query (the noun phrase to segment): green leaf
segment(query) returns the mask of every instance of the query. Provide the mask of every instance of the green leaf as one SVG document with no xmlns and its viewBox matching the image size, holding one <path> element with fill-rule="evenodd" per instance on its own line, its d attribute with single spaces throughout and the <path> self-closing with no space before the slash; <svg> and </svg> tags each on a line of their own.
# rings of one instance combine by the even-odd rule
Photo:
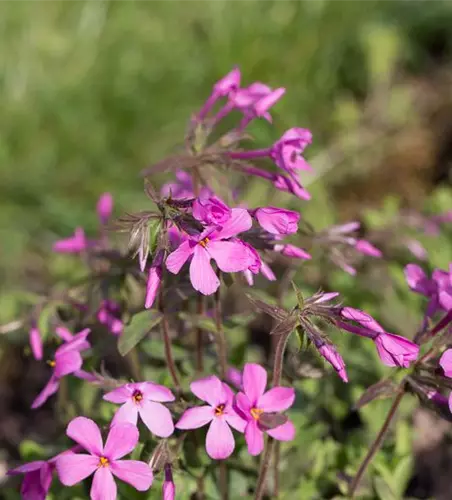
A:
<svg viewBox="0 0 452 500">
<path fill-rule="evenodd" d="M 124 356 L 138 344 L 153 328 L 159 324 L 162 318 L 161 313 L 155 310 L 150 310 L 148 311 L 144 311 L 133 316 L 131 323 L 126 326 L 118 341 L 118 350 L 121 355 Z"/>
<path fill-rule="evenodd" d="M 153 255 L 157 247 L 159 233 L 160 233 L 162 223 L 161 219 L 157 219 L 152 221 L 149 225 L 149 251 L 151 255 Z"/>
</svg>

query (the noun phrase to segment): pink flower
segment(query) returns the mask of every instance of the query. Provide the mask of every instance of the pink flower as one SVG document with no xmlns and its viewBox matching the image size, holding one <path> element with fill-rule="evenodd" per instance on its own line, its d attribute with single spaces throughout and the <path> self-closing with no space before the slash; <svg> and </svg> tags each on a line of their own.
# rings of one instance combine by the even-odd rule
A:
<svg viewBox="0 0 452 500">
<path fill-rule="evenodd" d="M 52 369 L 52 374 L 48 382 L 39 395 L 35 399 L 32 404 L 31 408 L 35 409 L 43 405 L 50 396 L 57 392 L 61 378 L 71 373 L 75 373 L 81 369 L 83 362 L 80 352 L 87 343 L 86 338 L 91 330 L 86 329 L 73 337 L 71 341 L 67 342 L 58 348 L 55 352 L 54 359 L 47 362 Z"/>
<path fill-rule="evenodd" d="M 88 247 L 88 242 L 85 236 L 83 228 L 79 227 L 75 229 L 74 236 L 56 241 L 53 246 L 53 251 L 60 253 L 79 253 L 85 251 Z"/>
<path fill-rule="evenodd" d="M 215 196 L 209 196 L 209 194 L 204 194 L 195 199 L 193 203 L 192 212 L 194 218 L 208 225 L 221 225 L 226 223 L 231 216 L 231 210 L 222 200 Z"/>
<path fill-rule="evenodd" d="M 216 96 L 221 97 L 226 96 L 232 92 L 238 89 L 240 85 L 241 75 L 240 71 L 238 67 L 234 67 L 231 71 L 216 83 L 213 88 L 214 92 L 213 92 Z"/>
<path fill-rule="evenodd" d="M 214 459 L 224 459 L 230 456 L 234 450 L 235 444 L 234 438 L 230 427 L 242 433 L 245 427 L 245 422 L 235 411 L 232 406 L 234 396 L 232 390 L 216 376 L 210 376 L 194 382 L 190 384 L 191 391 L 200 399 L 209 404 L 202 406 L 189 408 L 184 413 L 176 425 L 176 428 L 185 430 L 199 428 L 210 423 L 206 438 L 206 450 L 209 456 Z"/>
<path fill-rule="evenodd" d="M 297 181 L 298 170 L 312 171 L 312 169 L 305 159 L 301 156 L 306 148 L 312 141 L 312 134 L 309 130 L 301 128 L 291 128 L 285 132 L 281 138 L 271 147 L 271 155 L 277 166 L 286 172 Z"/>
<path fill-rule="evenodd" d="M 307 190 L 302 186 L 298 180 L 292 177 L 288 177 L 281 175 L 273 175 L 272 181 L 275 188 L 285 192 L 291 193 L 301 199 L 308 200 L 312 197 Z"/>
<path fill-rule="evenodd" d="M 443 370 L 446 377 L 452 378 L 452 349 L 447 349 L 442 355 L 440 359 L 439 363 Z"/>
<path fill-rule="evenodd" d="M 438 269 L 433 271 L 432 277 L 437 285 L 438 291 L 438 297 L 439 305 L 446 311 L 452 310 L 452 265 L 450 263 L 449 272 L 444 271 Z"/>
<path fill-rule="evenodd" d="M 309 260 L 313 257 L 303 249 L 290 244 L 278 244 L 274 246 L 274 251 L 278 252 L 287 257 L 300 259 L 305 260 Z"/>
<path fill-rule="evenodd" d="M 39 329 L 34 324 L 29 331 L 29 339 L 30 345 L 33 355 L 36 360 L 41 360 L 43 356 L 43 345 L 41 335 Z"/>
<path fill-rule="evenodd" d="M 174 427 L 171 414 L 167 408 L 160 403 L 174 401 L 175 398 L 171 391 L 165 387 L 151 382 L 141 382 L 139 383 L 128 383 L 104 395 L 103 399 L 110 402 L 123 405 L 118 410 L 113 418 L 112 425 L 120 423 L 127 422 L 137 425 L 138 414 L 144 423 L 153 434 L 160 437 L 168 437 L 174 432 Z"/>
<path fill-rule="evenodd" d="M 145 307 L 147 309 L 151 308 L 154 303 L 158 291 L 162 280 L 162 268 L 163 264 L 164 252 L 163 251 L 159 251 L 154 259 L 150 268 L 149 269 L 147 284 L 146 288 Z"/>
<path fill-rule="evenodd" d="M 225 240 L 251 228 L 252 224 L 251 218 L 246 210 L 236 208 L 231 210 L 231 217 L 222 227 L 217 229 L 207 228 L 202 234 L 184 241 L 175 251 L 170 254 L 166 260 L 166 267 L 171 273 L 178 274 L 185 262 L 193 255 L 190 265 L 190 280 L 194 289 L 205 295 L 210 295 L 218 289 L 220 282 L 209 261 L 213 258 L 221 271 L 228 272 L 236 272 L 246 270 L 249 264 L 249 253 L 239 242 Z"/>
<path fill-rule="evenodd" d="M 381 251 L 366 240 L 357 240 L 354 246 L 355 250 L 362 254 L 377 258 L 381 258 L 383 254 L 382 253 Z"/>
<path fill-rule="evenodd" d="M 266 432 L 275 439 L 283 441 L 288 441 L 293 439 L 295 434 L 295 429 L 290 419 L 283 424 L 272 429 L 268 429 L 263 425 L 262 418 L 265 414 L 285 411 L 293 404 L 295 397 L 295 392 L 293 388 L 279 387 L 275 387 L 265 392 L 267 381 L 267 374 L 264 368 L 257 364 L 247 363 L 244 368 L 242 381 L 243 391 L 237 394 L 235 402 L 238 413 L 247 420 L 245 431 L 245 437 L 247 444 L 249 453 L 254 456 L 260 454 L 264 447 L 263 433 Z"/>
<path fill-rule="evenodd" d="M 100 323 L 105 325 L 112 334 L 117 335 L 121 334 L 123 329 L 123 323 L 121 319 L 121 313 L 119 304 L 111 300 L 102 300 L 100 307 L 97 314 L 97 318 Z"/>
<path fill-rule="evenodd" d="M 130 484 L 139 491 L 147 491 L 153 482 L 153 473 L 147 464 L 140 461 L 119 459 L 129 453 L 136 447 L 139 437 L 138 429 L 134 425 L 127 423 L 118 424 L 111 427 L 104 447 L 103 445 L 100 430 L 93 420 L 83 417 L 77 417 L 70 422 L 66 430 L 67 435 L 85 449 L 89 454 L 77 454 L 60 456 L 56 462 L 56 466 L 60 481 L 66 486 L 72 486 L 94 473 L 90 495 L 92 500 L 115 500 L 117 496 L 117 488 L 113 476 L 118 478 Z"/>
<path fill-rule="evenodd" d="M 262 228 L 270 233 L 275 234 L 284 235 L 296 233 L 298 229 L 298 223 L 300 218 L 300 214 L 290 210 L 270 206 L 256 209 L 253 214 Z"/>
<path fill-rule="evenodd" d="M 100 220 L 101 224 L 107 224 L 112 213 L 113 209 L 113 196 L 109 193 L 105 193 L 100 196 L 97 205 L 97 213 Z"/>
<path fill-rule="evenodd" d="M 230 95 L 230 102 L 235 108 L 239 109 L 245 114 L 245 118 L 240 127 L 242 130 L 254 117 L 262 117 L 271 123 L 272 119 L 268 111 L 285 93 L 285 88 L 280 88 L 273 90 L 268 86 L 260 82 L 256 82 L 245 88 L 239 89 Z"/>
<path fill-rule="evenodd" d="M 172 474 L 171 465 L 166 464 L 164 468 L 165 479 L 164 480 L 162 490 L 163 496 L 163 500 L 174 500 L 176 491 L 175 485 Z"/>
<path fill-rule="evenodd" d="M 437 289 L 437 285 L 434 280 L 430 280 L 425 273 L 421 267 L 415 264 L 408 264 L 404 270 L 405 278 L 407 282 L 410 289 L 425 296 L 430 297 L 436 293 Z"/>
<path fill-rule="evenodd" d="M 324 344 L 324 345 L 318 348 L 319 353 L 330 363 L 337 372 L 341 378 L 344 382 L 348 382 L 348 379 L 345 367 L 345 364 L 340 354 L 336 350 L 333 345 Z"/>
</svg>

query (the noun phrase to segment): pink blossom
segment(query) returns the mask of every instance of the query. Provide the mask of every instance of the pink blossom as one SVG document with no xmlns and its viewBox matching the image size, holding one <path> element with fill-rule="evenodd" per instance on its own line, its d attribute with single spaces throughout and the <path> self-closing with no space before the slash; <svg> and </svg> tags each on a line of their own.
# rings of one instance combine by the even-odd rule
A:
<svg viewBox="0 0 452 500">
<path fill-rule="evenodd" d="M 438 294 L 438 301 L 440 306 L 446 311 L 452 310 L 452 265 L 450 263 L 449 272 L 444 271 L 438 269 L 433 271 L 432 277 L 437 286 Z"/>
<path fill-rule="evenodd" d="M 221 225 L 226 223 L 231 216 L 231 209 L 219 198 L 215 196 L 211 196 L 207 193 L 196 198 L 193 203 L 192 212 L 194 218 L 208 225 Z"/>
<path fill-rule="evenodd" d="M 219 98 L 234 94 L 239 89 L 241 77 L 240 70 L 236 67 L 216 83 L 211 94 L 203 106 L 198 114 L 198 119 L 202 120 L 206 117 Z M 220 113 L 216 116 L 215 122 L 218 121 L 230 111 L 233 107 L 232 103 L 228 103 Z"/>
<path fill-rule="evenodd" d="M 165 476 L 162 489 L 163 500 L 174 500 L 176 491 L 175 485 L 170 464 L 166 464 L 164 468 L 164 474 Z"/>
<path fill-rule="evenodd" d="M 162 280 L 162 272 L 164 253 L 163 251 L 159 251 L 154 259 L 150 268 L 149 269 L 147 284 L 146 288 L 145 307 L 147 309 L 151 308 L 154 303 L 156 297 Z"/>
<path fill-rule="evenodd" d="M 234 438 L 230 427 L 242 433 L 245 427 L 245 422 L 235 411 L 232 406 L 234 396 L 232 390 L 216 376 L 210 376 L 194 382 L 190 384 L 191 391 L 201 400 L 206 402 L 207 405 L 189 408 L 185 411 L 176 425 L 176 428 L 185 430 L 199 428 L 210 423 L 206 438 L 206 450 L 209 456 L 214 459 L 224 459 L 230 456 L 234 450 L 235 444 Z"/>
<path fill-rule="evenodd" d="M 41 335 L 39 329 L 34 324 L 29 331 L 29 340 L 31 349 L 33 356 L 36 360 L 41 360 L 43 356 L 43 345 Z"/>
<path fill-rule="evenodd" d="M 302 156 L 305 149 L 312 141 L 312 134 L 309 130 L 301 128 L 291 128 L 285 132 L 281 138 L 271 147 L 271 155 L 277 166 L 289 174 L 293 178 L 297 180 L 298 170 L 313 171 L 310 166 Z"/>
<path fill-rule="evenodd" d="M 446 377 L 452 378 L 452 349 L 447 349 L 442 355 L 440 359 L 439 363 L 443 370 Z"/>
<path fill-rule="evenodd" d="M 268 111 L 285 93 L 285 88 L 278 88 L 273 90 L 268 86 L 260 82 L 256 82 L 245 88 L 239 89 L 230 95 L 230 102 L 235 108 L 239 109 L 244 113 L 245 117 L 240 127 L 242 130 L 254 117 L 262 117 L 271 123 L 272 119 Z"/>
<path fill-rule="evenodd" d="M 58 348 L 55 352 L 54 359 L 47 362 L 52 369 L 52 373 L 48 382 L 39 395 L 34 400 L 31 407 L 35 409 L 43 405 L 50 396 L 57 392 L 61 378 L 69 374 L 74 374 L 81 369 L 83 362 L 80 352 L 85 347 L 87 343 L 86 339 L 90 331 L 88 328 L 73 337 L 71 341 L 67 342 Z"/>
<path fill-rule="evenodd" d="M 345 364 L 340 354 L 336 350 L 333 345 L 324 344 L 324 345 L 318 348 L 319 353 L 330 363 L 337 372 L 341 378 L 344 382 L 348 382 L 348 379 L 345 367 Z"/>
<path fill-rule="evenodd" d="M 101 224 L 107 224 L 109 220 L 113 210 L 113 196 L 109 193 L 105 193 L 100 196 L 96 207 L 98 216 L 100 220 Z"/>
<path fill-rule="evenodd" d="M 144 462 L 132 460 L 119 460 L 124 456 L 129 453 L 136 447 L 139 437 L 138 429 L 130 423 L 121 423 L 111 427 L 104 447 L 99 428 L 93 420 L 83 417 L 77 417 L 70 422 L 66 432 L 68 436 L 79 444 L 88 454 L 61 455 L 56 461 L 56 466 L 60 481 L 66 486 L 72 486 L 94 473 L 90 495 L 92 500 L 115 500 L 117 496 L 117 489 L 113 475 L 130 484 L 139 491 L 147 491 L 153 482 L 153 474 L 149 466 Z"/>
<path fill-rule="evenodd" d="M 85 236 L 83 228 L 79 227 L 75 229 L 74 235 L 68 238 L 59 240 L 54 243 L 53 247 L 53 251 L 60 253 L 79 253 L 85 251 L 88 247 L 88 242 Z"/>
<path fill-rule="evenodd" d="M 151 432 L 157 436 L 162 437 L 168 437 L 174 432 L 174 427 L 171 414 L 167 408 L 160 403 L 174 401 L 175 398 L 171 391 L 165 387 L 151 382 L 141 382 L 139 383 L 128 383 L 104 395 L 103 399 L 110 402 L 123 405 L 118 410 L 113 418 L 112 425 L 124 422 L 128 422 L 137 425 L 138 414 Z"/>
<path fill-rule="evenodd" d="M 278 252 L 287 257 L 300 259 L 305 260 L 309 260 L 312 258 L 310 254 L 303 249 L 298 247 L 291 244 L 278 244 L 274 246 L 274 251 Z"/>
<path fill-rule="evenodd" d="M 366 240 L 360 239 L 362 240 L 357 240 L 354 246 L 355 250 L 362 254 L 377 258 L 381 258 L 382 256 L 383 255 L 381 251 Z"/>
<path fill-rule="evenodd" d="M 172 274 L 178 274 L 187 260 L 193 255 L 190 265 L 190 280 L 194 289 L 205 295 L 210 295 L 218 289 L 220 282 L 209 261 L 213 258 L 221 271 L 228 272 L 238 272 L 247 269 L 249 265 L 249 253 L 240 242 L 226 240 L 238 234 L 251 228 L 252 224 L 251 218 L 246 210 L 236 208 L 231 210 L 231 217 L 221 228 L 208 228 L 200 235 L 191 237 L 185 241 L 166 258 L 166 267 Z"/>
<path fill-rule="evenodd" d="M 275 439 L 283 441 L 289 441 L 293 439 L 295 434 L 295 429 L 290 419 L 283 424 L 272 429 L 267 429 L 262 423 L 262 416 L 267 413 L 282 412 L 291 407 L 295 399 L 295 392 L 293 388 L 279 387 L 275 387 L 265 392 L 267 381 L 267 374 L 264 368 L 257 364 L 247 363 L 244 368 L 242 381 L 243 391 L 238 393 L 235 400 L 237 412 L 246 420 L 245 437 L 247 444 L 249 453 L 254 456 L 262 452 L 264 444 L 263 433 L 266 432 Z"/>
<path fill-rule="evenodd" d="M 290 210 L 270 206 L 256 209 L 253 213 L 254 216 L 262 228 L 270 233 L 275 234 L 284 235 L 296 233 L 298 229 L 298 223 L 300 218 L 300 214 Z"/>
<path fill-rule="evenodd" d="M 273 175 L 272 181 L 275 188 L 282 191 L 290 193 L 296 196 L 301 199 L 306 200 L 311 199 L 311 196 L 307 190 L 302 186 L 298 180 L 291 177 L 280 175 Z"/>
<path fill-rule="evenodd" d="M 123 323 L 121 319 L 121 312 L 119 304 L 112 300 L 102 300 L 100 307 L 97 314 L 97 318 L 100 323 L 105 325 L 112 334 L 117 335 L 121 334 L 123 329 Z"/>
</svg>

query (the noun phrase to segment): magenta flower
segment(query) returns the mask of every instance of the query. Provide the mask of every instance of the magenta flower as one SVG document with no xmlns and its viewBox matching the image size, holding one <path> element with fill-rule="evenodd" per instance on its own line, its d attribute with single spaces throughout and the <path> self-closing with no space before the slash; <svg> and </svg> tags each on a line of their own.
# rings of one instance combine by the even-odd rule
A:
<svg viewBox="0 0 452 500">
<path fill-rule="evenodd" d="M 221 271 L 228 272 L 237 272 L 247 269 L 249 261 L 249 253 L 240 242 L 226 240 L 238 234 L 251 228 L 252 224 L 251 218 L 246 210 L 237 208 L 231 210 L 231 218 L 220 228 L 216 229 L 208 228 L 200 235 L 191 237 L 185 241 L 166 258 L 166 267 L 172 274 L 178 274 L 187 260 L 193 255 L 190 265 L 190 280 L 194 289 L 205 295 L 210 295 L 218 289 L 220 282 L 209 261 L 213 258 Z"/>
<path fill-rule="evenodd" d="M 296 233 L 298 229 L 298 223 L 300 218 L 300 214 L 290 210 L 270 206 L 256 209 L 253 213 L 254 216 L 262 228 L 272 234 L 284 235 Z"/>
<path fill-rule="evenodd" d="M 164 473 L 165 477 L 162 488 L 163 500 L 174 500 L 176 491 L 175 485 L 170 464 L 166 464 L 164 468 Z"/>
<path fill-rule="evenodd" d="M 97 318 L 100 323 L 105 325 L 112 334 L 117 335 L 121 334 L 123 329 L 124 324 L 121 319 L 121 310 L 119 304 L 118 304 L 112 300 L 102 300 L 100 307 L 97 314 Z"/>
<path fill-rule="evenodd" d="M 120 423 L 127 422 L 137 425 L 138 414 L 144 423 L 153 434 L 160 437 L 169 437 L 174 431 L 174 427 L 171 414 L 167 408 L 161 403 L 174 401 L 175 398 L 171 391 L 165 387 L 151 382 L 142 382 L 138 383 L 128 383 L 104 395 L 103 399 L 110 402 L 123 405 L 117 411 L 112 422 L 112 426 Z"/>
<path fill-rule="evenodd" d="M 236 66 L 235 68 L 215 84 L 212 92 L 198 114 L 198 119 L 203 120 L 218 100 L 222 97 L 229 96 L 239 89 L 241 77 L 240 71 Z M 220 118 L 228 113 L 233 107 L 231 103 L 228 103 L 221 113 Z"/>
<path fill-rule="evenodd" d="M 449 267 L 449 272 L 444 271 L 438 269 L 433 271 L 432 278 L 436 282 L 438 289 L 438 297 L 439 305 L 446 311 L 452 310 L 452 263 Z"/>
<path fill-rule="evenodd" d="M 109 193 L 105 193 L 100 196 L 98 201 L 96 209 L 97 209 L 97 213 L 101 224 L 107 224 L 112 213 L 113 209 L 113 196 Z"/>
<path fill-rule="evenodd" d="M 428 278 L 426 274 L 421 267 L 415 264 L 408 264 L 404 270 L 405 278 L 407 282 L 410 289 L 425 296 L 430 297 L 437 292 L 437 285 L 435 281 Z"/>
<path fill-rule="evenodd" d="M 452 349 L 447 349 L 442 355 L 440 359 L 439 363 L 443 370 L 446 377 L 452 378 Z"/>
<path fill-rule="evenodd" d="M 57 472 L 62 483 L 66 486 L 72 486 L 94 473 L 90 495 L 92 500 L 115 500 L 117 496 L 117 488 L 113 476 L 118 478 L 130 484 L 139 491 L 147 491 L 151 485 L 153 480 L 153 474 L 149 466 L 144 462 L 132 460 L 119 460 L 124 456 L 132 451 L 138 443 L 139 435 L 138 429 L 134 425 L 127 423 L 118 424 L 111 427 L 104 447 L 103 445 L 100 430 L 93 420 L 83 417 L 77 417 L 70 422 L 66 430 L 67 435 L 85 449 L 90 454 L 61 455 L 56 462 Z"/>
<path fill-rule="evenodd" d="M 312 134 L 309 130 L 301 128 L 291 128 L 285 132 L 281 138 L 271 147 L 271 155 L 277 166 L 289 174 L 293 179 L 298 180 L 298 171 L 300 170 L 311 171 L 312 169 L 305 159 L 301 156 L 306 148 L 312 141 Z"/>
<path fill-rule="evenodd" d="M 275 387 L 265 392 L 267 381 L 267 374 L 264 368 L 257 364 L 249 363 L 244 366 L 242 383 L 243 387 L 243 392 L 239 392 L 236 397 L 235 406 L 239 415 L 246 419 L 245 437 L 247 444 L 249 453 L 254 456 L 259 454 L 263 451 L 264 443 L 263 434 L 266 432 L 275 439 L 283 441 L 289 441 L 293 439 L 295 434 L 295 429 L 290 419 L 281 425 L 271 429 L 266 428 L 262 420 L 263 415 L 270 413 L 282 412 L 288 409 L 293 403 L 295 399 L 295 392 L 293 388 L 279 387 Z"/>
<path fill-rule="evenodd" d="M 210 196 L 207 194 L 200 196 L 194 200 L 192 210 L 193 217 L 207 225 L 222 225 L 226 223 L 231 216 L 231 210 L 222 200 L 215 196 Z"/>
<path fill-rule="evenodd" d="M 158 291 L 162 280 L 162 272 L 164 253 L 163 251 L 159 251 L 155 257 L 149 270 L 147 284 L 146 288 L 145 307 L 147 309 L 151 308 L 154 303 Z"/>
<path fill-rule="evenodd" d="M 291 177 L 280 175 L 273 175 L 272 180 L 273 184 L 275 188 L 284 192 L 290 193 L 296 196 L 301 199 L 306 200 L 311 199 L 311 195 L 301 184 L 298 180 Z"/>
<path fill-rule="evenodd" d="M 383 255 L 381 251 L 366 240 L 357 240 L 354 246 L 355 250 L 360 253 L 366 255 L 377 258 L 381 258 L 382 256 Z"/>
<path fill-rule="evenodd" d="M 43 356 L 43 344 L 40 332 L 36 325 L 34 325 L 30 328 L 29 335 L 29 341 L 31 349 L 33 356 L 36 360 L 41 360 Z"/>
<path fill-rule="evenodd" d="M 8 475 L 13 475 L 24 474 L 24 478 L 22 482 L 20 493 L 23 500 L 45 500 L 52 482 L 54 466 L 47 461 L 33 461 L 8 471 Z"/>
<path fill-rule="evenodd" d="M 80 253 L 84 251 L 88 248 L 88 241 L 85 236 L 83 228 L 79 227 L 75 229 L 74 235 L 68 238 L 59 240 L 54 243 L 53 247 L 53 251 L 60 253 Z"/>
<path fill-rule="evenodd" d="M 271 123 L 272 119 L 268 111 L 285 93 L 285 88 L 280 88 L 273 90 L 265 84 L 259 82 L 255 82 L 246 88 L 239 89 L 230 95 L 230 103 L 236 108 L 241 110 L 245 116 L 239 128 L 242 129 L 255 117 L 262 117 Z"/>
<path fill-rule="evenodd" d="M 348 379 L 343 359 L 339 353 L 338 353 L 333 345 L 324 344 L 324 345 L 318 348 L 319 353 L 330 363 L 344 382 L 348 382 Z"/>
<path fill-rule="evenodd" d="M 303 249 L 295 246 L 291 244 L 278 244 L 274 246 L 274 251 L 278 252 L 287 257 L 300 259 L 304 260 L 308 260 L 313 259 L 311 255 Z"/>
<path fill-rule="evenodd" d="M 185 411 L 176 425 L 176 428 L 185 430 L 199 428 L 210 423 L 206 438 L 206 450 L 209 456 L 214 459 L 225 459 L 231 455 L 235 447 L 235 441 L 230 427 L 242 433 L 245 427 L 245 422 L 236 412 L 232 406 L 234 396 L 232 390 L 216 376 L 210 376 L 194 382 L 190 384 L 191 391 L 200 399 L 209 404 L 202 406 L 194 407 L 190 408 Z"/>
</svg>

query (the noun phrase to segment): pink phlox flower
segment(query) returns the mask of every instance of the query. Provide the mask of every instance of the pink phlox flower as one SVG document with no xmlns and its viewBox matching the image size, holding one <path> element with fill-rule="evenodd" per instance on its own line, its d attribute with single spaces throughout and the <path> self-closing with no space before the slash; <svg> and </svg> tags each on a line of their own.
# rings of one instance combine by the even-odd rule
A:
<svg viewBox="0 0 452 500">
<path fill-rule="evenodd" d="M 110 392 L 104 395 L 103 399 L 110 402 L 123 405 L 117 411 L 112 421 L 112 426 L 123 422 L 127 422 L 137 425 L 138 414 L 151 432 L 159 437 L 169 437 L 174 431 L 173 421 L 169 410 L 161 403 L 174 401 L 175 398 L 172 392 L 164 386 L 150 382 L 140 382 L 138 383 L 129 383 L 117 388 Z"/>
<path fill-rule="evenodd" d="M 91 348 L 90 341 L 86 340 L 92 329 L 88 328 L 83 329 L 75 334 L 72 334 L 69 329 L 63 326 L 57 326 L 55 329 L 55 333 L 66 343 L 71 343 L 72 347 L 76 346 L 76 349 L 80 352 Z"/>
<path fill-rule="evenodd" d="M 377 258 L 381 258 L 383 254 L 382 253 L 382 252 L 368 241 L 363 239 L 358 239 L 360 240 L 357 240 L 354 246 L 355 250 L 360 253 L 369 256 Z"/>
<path fill-rule="evenodd" d="M 176 428 L 186 430 L 200 428 L 210 423 L 206 438 L 206 450 L 209 456 L 214 459 L 225 459 L 231 455 L 235 447 L 235 441 L 230 427 L 240 432 L 244 431 L 246 422 L 236 413 L 232 406 L 234 395 L 231 389 L 216 376 L 211 376 L 198 380 L 190 384 L 191 391 L 201 400 L 207 403 L 207 405 L 189 408 L 185 411 L 176 425 Z"/>
<path fill-rule="evenodd" d="M 121 310 L 119 304 L 112 300 L 102 300 L 100 307 L 97 314 L 97 318 L 100 323 L 106 326 L 111 333 L 115 335 L 121 335 L 124 325 L 121 319 Z"/>
<path fill-rule="evenodd" d="M 243 391 L 238 393 L 235 400 L 235 407 L 240 416 L 246 420 L 245 437 L 249 453 L 254 456 L 259 454 L 263 451 L 264 443 L 263 434 L 266 432 L 275 439 L 283 441 L 289 441 L 293 439 L 295 435 L 295 428 L 292 422 L 288 420 L 283 424 L 272 429 L 267 429 L 262 423 L 262 415 L 269 413 L 282 412 L 291 407 L 295 399 L 295 392 L 293 388 L 279 387 L 275 387 L 265 392 L 267 381 L 267 374 L 264 368 L 257 364 L 247 363 L 244 368 L 242 381 Z"/>
<path fill-rule="evenodd" d="M 88 249 L 90 244 L 86 238 L 83 228 L 80 227 L 76 228 L 73 236 L 63 239 L 56 241 L 53 246 L 53 251 L 59 253 L 80 253 Z"/>
<path fill-rule="evenodd" d="M 452 310 L 452 263 L 449 266 L 449 272 L 438 269 L 435 269 L 432 274 L 432 280 L 436 283 L 438 292 L 438 300 L 439 304 L 443 310 L 447 311 Z"/>
<path fill-rule="evenodd" d="M 275 188 L 284 192 L 290 193 L 296 196 L 301 199 L 306 200 L 310 200 L 311 196 L 309 192 L 302 186 L 298 179 L 277 174 L 272 175 L 272 181 Z"/>
<path fill-rule="evenodd" d="M 41 360 L 43 356 L 43 344 L 40 332 L 37 326 L 33 324 L 29 331 L 29 341 L 31 349 L 33 356 L 36 360 Z"/>
<path fill-rule="evenodd" d="M 268 207 L 262 207 L 252 211 L 252 214 L 263 229 L 268 232 L 273 234 L 284 235 L 296 233 L 298 229 L 298 223 L 300 219 L 300 214 L 294 211 L 270 206 Z"/>
<path fill-rule="evenodd" d="M 231 218 L 231 209 L 218 197 L 209 195 L 209 193 L 204 193 L 194 200 L 192 210 L 193 217 L 199 221 L 207 225 L 223 225 Z"/>
<path fill-rule="evenodd" d="M 215 104 L 221 97 L 229 96 L 235 93 L 239 89 L 241 77 L 240 70 L 236 67 L 226 75 L 213 86 L 213 91 L 202 107 L 198 114 L 198 120 L 204 120 Z M 234 107 L 229 101 L 219 113 L 220 116 L 214 121 L 217 121 L 226 115 Z"/>
<path fill-rule="evenodd" d="M 262 117 L 271 123 L 272 119 L 269 110 L 285 93 L 285 88 L 278 88 L 273 90 L 268 86 L 260 82 L 255 82 L 247 87 L 239 89 L 229 95 L 229 102 L 236 108 L 240 110 L 244 113 L 246 122 L 247 123 L 252 119 L 256 117 Z M 241 128 L 244 128 L 243 121 Z"/>
<path fill-rule="evenodd" d="M 102 194 L 99 198 L 96 208 L 97 213 L 100 221 L 103 225 L 107 224 L 111 216 L 113 209 L 113 198 L 111 194 L 107 192 Z"/>
<path fill-rule="evenodd" d="M 452 349 L 447 349 L 442 355 L 439 361 L 439 363 L 443 370 L 446 377 L 452 378 Z"/>
<path fill-rule="evenodd" d="M 144 462 L 133 460 L 119 460 L 128 454 L 137 446 L 139 435 L 137 427 L 129 423 L 120 423 L 111 427 L 104 447 L 99 428 L 93 420 L 83 417 L 77 417 L 70 422 L 67 428 L 66 434 L 88 452 L 83 454 L 63 455 L 56 460 L 56 468 L 60 481 L 66 486 L 72 486 L 88 477 L 94 473 L 90 494 L 92 500 L 115 500 L 117 496 L 117 488 L 113 476 L 132 485 L 136 490 L 147 491 L 153 482 L 153 473 L 149 466 Z"/>
<path fill-rule="evenodd" d="M 348 382 L 348 379 L 346 371 L 345 364 L 342 357 L 337 351 L 333 345 L 329 344 L 325 344 L 318 348 L 319 353 L 330 363 L 344 382 Z"/>
<path fill-rule="evenodd" d="M 302 156 L 305 149 L 312 141 L 312 134 L 309 130 L 301 128 L 291 128 L 285 132 L 281 138 L 271 147 L 271 156 L 277 166 L 290 175 L 292 179 L 298 182 L 298 171 L 302 170 L 307 171 L 312 171 L 312 168 Z"/>
<path fill-rule="evenodd" d="M 210 295 L 218 289 L 220 282 L 210 263 L 211 258 L 215 261 L 219 269 L 224 272 L 238 272 L 247 269 L 249 265 L 249 253 L 241 243 L 227 240 L 234 236 L 251 228 L 252 224 L 251 218 L 246 210 L 236 208 L 231 210 L 231 217 L 221 228 L 208 228 L 200 235 L 192 236 L 184 242 L 166 258 L 166 267 L 172 274 L 178 274 L 187 260 L 193 255 L 190 265 L 190 280 L 194 289 L 205 295 Z"/>
<path fill-rule="evenodd" d="M 151 308 L 154 303 L 156 297 L 162 280 L 163 270 L 164 251 L 160 250 L 155 257 L 149 269 L 147 283 L 146 287 L 145 308 L 147 309 Z"/>
<path fill-rule="evenodd" d="M 411 290 L 412 290 L 427 297 L 431 297 L 437 293 L 437 285 L 436 281 L 428 278 L 426 274 L 421 267 L 415 264 L 408 264 L 404 269 L 405 278 Z"/>
<path fill-rule="evenodd" d="M 276 244 L 273 249 L 274 251 L 282 254 L 287 257 L 300 259 L 304 260 L 308 260 L 312 259 L 312 256 L 302 248 L 295 246 L 291 244 Z"/>
<path fill-rule="evenodd" d="M 60 379 L 65 376 L 71 374 L 75 374 L 81 369 L 83 362 L 80 351 L 84 349 L 87 344 L 86 339 L 91 329 L 85 329 L 74 336 L 72 340 L 61 345 L 55 352 L 54 359 L 47 362 L 52 369 L 52 373 L 48 382 L 39 395 L 35 399 L 32 404 L 31 408 L 35 409 L 43 405 L 49 397 L 56 393 L 59 387 Z"/>
<path fill-rule="evenodd" d="M 164 471 L 164 480 L 162 488 L 162 496 L 163 500 L 174 500 L 175 498 L 176 489 L 175 484 L 173 478 L 171 466 L 170 464 L 165 464 Z"/>
</svg>

